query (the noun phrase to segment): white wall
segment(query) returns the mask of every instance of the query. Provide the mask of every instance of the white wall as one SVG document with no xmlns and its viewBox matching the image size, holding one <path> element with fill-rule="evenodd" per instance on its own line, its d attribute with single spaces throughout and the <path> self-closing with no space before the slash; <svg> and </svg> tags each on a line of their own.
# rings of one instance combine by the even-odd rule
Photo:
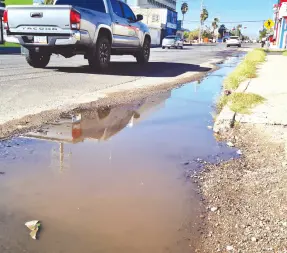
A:
<svg viewBox="0 0 287 253">
<path fill-rule="evenodd" d="M 155 28 L 149 27 L 150 31 L 151 39 L 151 44 L 154 45 L 160 45 L 161 41 L 161 29 L 157 28 Z"/>
<path fill-rule="evenodd" d="M 167 9 L 155 8 L 146 8 L 132 7 L 132 9 L 136 15 L 138 14 L 142 14 L 144 18 L 142 22 L 149 26 L 151 26 L 159 28 L 165 28 L 167 20 Z"/>
</svg>

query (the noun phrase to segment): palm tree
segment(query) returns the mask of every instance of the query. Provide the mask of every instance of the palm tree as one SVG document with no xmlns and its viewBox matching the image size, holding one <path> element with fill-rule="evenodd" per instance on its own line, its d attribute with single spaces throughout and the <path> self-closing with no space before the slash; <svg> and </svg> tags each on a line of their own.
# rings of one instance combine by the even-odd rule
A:
<svg viewBox="0 0 287 253">
<path fill-rule="evenodd" d="M 188 11 L 188 5 L 185 1 L 181 6 L 181 11 L 183 16 L 183 20 L 184 20 L 184 16 Z"/>
<path fill-rule="evenodd" d="M 200 16 L 201 25 L 204 25 L 204 22 L 208 19 L 209 15 L 208 10 L 205 8 L 203 8 L 201 13 Z"/>
<path fill-rule="evenodd" d="M 202 8 L 202 10 L 200 16 L 200 29 L 199 38 L 199 42 L 201 42 L 202 34 L 202 27 L 204 24 L 204 23 L 208 18 L 209 14 L 206 8 Z"/>
<path fill-rule="evenodd" d="M 213 33 L 213 38 L 214 36 L 215 31 L 218 27 L 219 19 L 218 18 L 214 18 L 213 23 L 212 21 Z"/>
</svg>

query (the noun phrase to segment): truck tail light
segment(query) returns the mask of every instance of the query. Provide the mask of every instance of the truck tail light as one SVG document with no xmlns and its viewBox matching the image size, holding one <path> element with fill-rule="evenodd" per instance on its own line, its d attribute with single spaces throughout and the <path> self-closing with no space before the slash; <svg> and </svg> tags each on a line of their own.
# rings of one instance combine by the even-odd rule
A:
<svg viewBox="0 0 287 253">
<path fill-rule="evenodd" d="M 80 28 L 81 14 L 74 10 L 71 10 L 70 15 L 70 25 L 72 30 L 79 30 Z"/>
<path fill-rule="evenodd" d="M 7 30 L 9 29 L 8 24 L 8 10 L 5 10 L 3 14 L 3 17 L 4 29 Z"/>
</svg>

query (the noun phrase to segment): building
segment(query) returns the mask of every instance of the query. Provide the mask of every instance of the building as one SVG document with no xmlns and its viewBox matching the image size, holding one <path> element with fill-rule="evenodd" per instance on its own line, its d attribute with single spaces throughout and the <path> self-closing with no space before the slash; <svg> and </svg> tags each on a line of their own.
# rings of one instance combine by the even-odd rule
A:
<svg viewBox="0 0 287 253">
<path fill-rule="evenodd" d="M 124 0 L 126 3 L 132 7 L 149 8 L 161 8 L 168 9 L 174 11 L 176 10 L 176 0 Z"/>
<path fill-rule="evenodd" d="M 151 33 L 152 45 L 160 45 L 164 37 L 168 36 L 169 35 L 176 35 L 177 29 L 177 12 L 164 8 L 147 8 L 135 7 L 131 7 L 135 14 L 142 14 L 144 18 L 142 22 L 146 24 L 149 28 Z"/>
<path fill-rule="evenodd" d="M 287 0 L 279 0 L 279 3 L 274 5 L 273 9 L 274 11 L 274 18 L 275 22 L 273 39 L 274 41 L 275 46 L 280 49 L 286 49 L 287 47 Z"/>
<path fill-rule="evenodd" d="M 3 44 L 4 42 L 4 33 L 3 29 L 4 29 L 2 21 L 4 11 L 5 7 L 4 1 L 3 3 L 1 0 L 0 1 L 0 44 Z"/>
</svg>

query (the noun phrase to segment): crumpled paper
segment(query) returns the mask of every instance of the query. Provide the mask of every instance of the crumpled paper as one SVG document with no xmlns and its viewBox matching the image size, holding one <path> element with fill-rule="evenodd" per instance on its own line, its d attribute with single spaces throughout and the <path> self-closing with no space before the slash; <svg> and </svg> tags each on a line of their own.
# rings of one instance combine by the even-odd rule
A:
<svg viewBox="0 0 287 253">
<path fill-rule="evenodd" d="M 30 235 L 32 238 L 32 239 L 36 240 L 37 238 L 37 234 L 39 229 L 41 225 L 39 220 L 31 220 L 33 221 L 29 221 L 24 224 L 31 230 Z"/>
</svg>

